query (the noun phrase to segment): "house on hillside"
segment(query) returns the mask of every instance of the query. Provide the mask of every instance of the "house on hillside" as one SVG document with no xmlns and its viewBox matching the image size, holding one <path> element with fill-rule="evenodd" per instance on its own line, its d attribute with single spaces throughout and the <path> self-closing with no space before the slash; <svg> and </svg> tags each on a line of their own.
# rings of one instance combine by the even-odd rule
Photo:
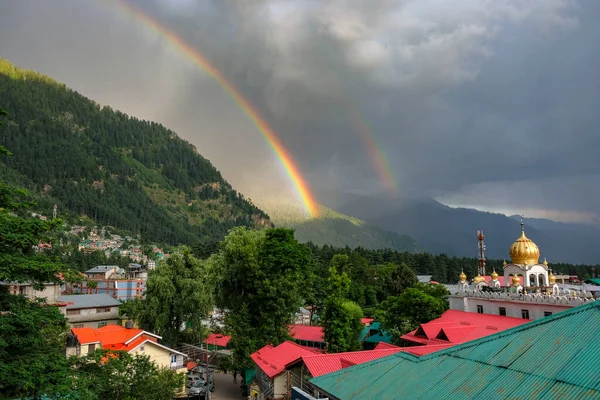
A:
<svg viewBox="0 0 600 400">
<path fill-rule="evenodd" d="M 65 304 L 65 307 L 61 307 L 61 311 L 65 314 L 71 328 L 100 328 L 107 325 L 118 323 L 118 312 L 121 302 L 106 294 L 91 294 L 87 295 L 63 295 L 58 297 L 58 301 Z"/>
</svg>

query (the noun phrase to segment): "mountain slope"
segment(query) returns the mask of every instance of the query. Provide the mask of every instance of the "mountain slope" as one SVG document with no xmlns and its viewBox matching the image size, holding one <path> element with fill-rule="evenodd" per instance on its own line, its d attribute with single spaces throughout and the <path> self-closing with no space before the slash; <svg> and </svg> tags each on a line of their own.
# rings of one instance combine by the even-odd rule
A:
<svg viewBox="0 0 600 400">
<path fill-rule="evenodd" d="M 210 162 L 199 155 L 194 147 L 160 124 L 139 120 L 107 107 L 103 107 L 45 76 L 18 68 L 0 58 L 0 106 L 8 111 L 11 119 L 0 131 L 0 143 L 13 153 L 14 157 L 4 157 L 4 166 L 30 179 L 31 190 L 49 195 L 58 200 L 59 211 L 67 209 L 78 215 L 86 215 L 100 223 L 142 234 L 146 240 L 167 243 L 193 243 L 200 240 L 221 238 L 232 226 L 260 227 L 270 225 L 268 216 L 232 188 Z"/>
<path fill-rule="evenodd" d="M 354 215 L 377 227 L 413 237 L 426 251 L 451 255 L 473 257 L 477 256 L 477 247 L 476 230 L 484 230 L 488 258 L 509 259 L 509 247 L 518 237 L 520 233 L 519 220 L 500 214 L 479 211 L 472 209 L 448 207 L 432 199 L 422 198 L 406 199 L 399 201 L 377 199 L 352 195 L 347 195 L 344 202 L 335 206 L 342 213 Z M 549 262 L 562 262 L 594 264 L 600 260 L 600 228 L 596 226 L 562 223 L 546 220 L 526 219 L 526 234 L 540 247 L 542 261 L 545 256 Z"/>
<path fill-rule="evenodd" d="M 318 245 L 329 245 L 337 247 L 361 247 L 369 249 L 379 249 L 388 248 L 400 251 L 418 251 L 418 246 L 414 239 L 409 236 L 383 230 L 368 224 L 359 219 L 345 215 L 323 206 L 319 206 L 319 217 L 315 219 L 308 219 L 300 203 L 287 200 L 279 200 L 275 197 L 255 199 L 256 203 L 263 209 L 267 211 L 275 225 L 294 228 L 296 232 L 296 238 L 302 242 L 311 242 Z"/>
</svg>

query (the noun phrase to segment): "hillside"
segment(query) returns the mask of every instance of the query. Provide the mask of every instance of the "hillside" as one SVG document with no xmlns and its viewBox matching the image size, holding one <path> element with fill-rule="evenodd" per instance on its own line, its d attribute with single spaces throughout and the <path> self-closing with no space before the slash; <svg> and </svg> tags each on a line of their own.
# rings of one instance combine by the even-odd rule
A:
<svg viewBox="0 0 600 400">
<path fill-rule="evenodd" d="M 311 242 L 317 245 L 331 245 L 337 247 L 362 247 L 368 249 L 380 249 L 387 248 L 399 251 L 418 251 L 418 244 L 409 236 L 383 230 L 368 224 L 361 220 L 347 215 L 342 214 L 324 206 L 319 207 L 320 216 L 315 219 L 308 219 L 300 203 L 288 200 L 281 200 L 274 197 L 269 198 L 259 198 L 255 200 L 260 207 L 268 212 L 273 223 L 277 226 L 290 227 L 296 229 L 296 238 L 302 242 Z"/>
<path fill-rule="evenodd" d="M 488 258 L 509 259 L 508 251 L 510 246 L 518 237 L 520 233 L 519 220 L 504 215 L 463 208 L 452 208 L 428 198 L 412 198 L 394 201 L 350 195 L 335 198 L 344 198 L 344 202 L 335 204 L 338 210 L 358 217 L 374 226 L 401 234 L 410 235 L 422 246 L 425 251 L 458 256 L 473 257 L 477 255 L 477 247 L 476 230 L 484 230 L 487 253 Z M 540 248 L 542 260 L 545 256 L 549 262 L 566 262 L 576 264 L 596 264 L 600 258 L 600 247 L 596 246 L 600 239 L 600 227 L 580 224 L 562 223 L 548 220 L 526 219 L 526 233 Z"/>
<path fill-rule="evenodd" d="M 0 131 L 0 143 L 15 155 L 1 158 L 4 178 L 22 182 L 41 200 L 40 207 L 50 207 L 55 201 L 60 211 L 89 217 L 98 223 L 141 234 L 145 240 L 170 244 L 185 243 L 191 244 L 203 240 L 219 239 L 233 226 L 263 227 L 271 225 L 268 215 L 248 201 L 225 181 L 217 169 L 197 152 L 194 147 L 160 124 L 140 120 L 105 106 L 101 106 L 48 77 L 29 71 L 25 71 L 0 58 L 0 107 L 9 112 L 10 119 Z M 52 208 L 44 210 L 49 215 Z"/>
</svg>

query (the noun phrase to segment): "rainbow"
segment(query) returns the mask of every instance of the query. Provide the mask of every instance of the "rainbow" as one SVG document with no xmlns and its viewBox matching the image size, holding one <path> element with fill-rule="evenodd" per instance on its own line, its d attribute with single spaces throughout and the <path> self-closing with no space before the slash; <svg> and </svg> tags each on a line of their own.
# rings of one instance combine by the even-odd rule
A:
<svg viewBox="0 0 600 400">
<path fill-rule="evenodd" d="M 368 125 L 366 119 L 362 114 L 359 107 L 357 105 L 351 106 L 349 110 L 350 118 L 358 134 L 363 142 L 370 160 L 374 169 L 387 190 L 394 195 L 398 193 L 399 190 L 392 170 L 388 159 L 382 148 L 378 143 L 376 137 Z"/>
<path fill-rule="evenodd" d="M 184 41 L 180 36 L 140 9 L 130 4 L 125 0 L 112 0 L 119 11 L 134 18 L 142 24 L 164 38 L 182 54 L 212 77 L 233 100 L 252 122 L 267 142 L 279 160 L 297 191 L 306 210 L 311 218 L 318 217 L 319 212 L 318 205 L 307 183 L 290 153 L 281 142 L 277 135 L 256 109 L 232 83 L 196 49 Z"/>
</svg>

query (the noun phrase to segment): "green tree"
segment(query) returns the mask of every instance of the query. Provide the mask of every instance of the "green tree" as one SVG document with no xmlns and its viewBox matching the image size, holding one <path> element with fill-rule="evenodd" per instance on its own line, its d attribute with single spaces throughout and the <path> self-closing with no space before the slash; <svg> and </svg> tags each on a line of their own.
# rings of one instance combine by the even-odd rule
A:
<svg viewBox="0 0 600 400">
<path fill-rule="evenodd" d="M 95 350 L 97 351 L 86 356 L 71 359 L 72 369 L 75 373 L 73 384 L 73 388 L 78 398 L 93 400 L 98 399 L 113 399 L 117 400 L 134 399 L 157 400 L 170 399 L 183 388 L 185 375 L 176 372 L 164 367 L 159 367 L 146 355 L 137 354 L 133 355 L 123 351 Z"/>
<path fill-rule="evenodd" d="M 329 295 L 325 301 L 322 322 L 324 328 L 325 340 L 327 351 L 333 353 L 357 350 L 360 348 L 359 335 L 362 329 L 361 319 L 363 315 L 361 308 L 355 303 L 347 299 L 351 286 L 351 281 L 347 274 L 343 269 L 349 265 L 349 259 L 347 255 L 342 255 L 338 254 L 333 257 L 330 268 L 329 287 Z"/>
<path fill-rule="evenodd" d="M 277 345 L 289 338 L 288 326 L 293 320 L 294 314 L 303 303 L 304 279 L 310 269 L 311 258 L 309 249 L 295 240 L 293 230 L 280 228 L 261 231 L 250 231 L 243 228 L 236 228 L 229 233 L 221 244 L 220 251 L 209 258 L 216 281 L 217 305 L 228 310 L 225 320 L 226 327 L 231 334 L 231 343 L 236 367 L 240 370 L 253 366 L 249 354 L 268 344 Z"/>
<path fill-rule="evenodd" d="M 68 392 L 69 386 L 69 373 L 67 360 L 64 354 L 67 323 L 64 317 L 56 307 L 47 306 L 43 300 L 32 301 L 22 296 L 9 295 L 4 288 L 0 288 L 0 309 L 2 314 L 0 318 L 0 393 L 9 398 L 29 396 L 35 398 L 41 395 L 64 394 Z"/>
<path fill-rule="evenodd" d="M 54 307 L 47 306 L 43 300 L 31 300 L 24 297 L 8 294 L 7 286 L 1 285 L 0 293 L 0 392 L 7 395 L 36 397 L 42 394 L 51 394 L 64 393 L 68 385 L 68 368 L 63 354 L 67 324 L 62 314 Z M 50 241 L 54 233 L 60 226 L 61 220 L 43 221 L 31 217 L 26 211 L 34 204 L 27 198 L 27 192 L 13 188 L 0 181 L 0 281 L 31 283 L 37 289 L 42 289 L 45 283 L 60 282 L 59 273 L 64 272 L 64 267 L 58 260 L 43 253 L 36 253 L 32 247 L 40 242 Z"/>
<path fill-rule="evenodd" d="M 388 295 L 398 295 L 408 288 L 413 287 L 418 281 L 418 280 L 414 271 L 404 263 L 402 263 L 396 267 L 393 271 L 389 280 L 386 285 L 386 291 Z"/>
<path fill-rule="evenodd" d="M 391 296 L 380 304 L 375 314 L 375 318 L 382 322 L 383 329 L 392 336 L 394 342 L 399 344 L 401 336 L 415 329 L 422 323 L 428 322 L 441 316 L 448 308 L 448 302 L 442 297 L 436 297 L 437 291 L 432 291 L 424 292 L 421 287 L 407 288 L 400 296 Z"/>
<path fill-rule="evenodd" d="M 198 343 L 205 337 L 205 329 L 202 324 L 202 319 L 207 316 L 213 305 L 213 287 L 209 278 L 208 266 L 206 262 L 195 258 L 188 247 L 182 246 L 173 253 L 165 262 L 161 262 L 155 270 L 149 272 L 145 293 L 145 297 L 134 318 L 139 321 L 140 327 L 162 336 L 164 343 L 171 346 L 176 346 L 186 341 L 190 343 Z"/>
</svg>

